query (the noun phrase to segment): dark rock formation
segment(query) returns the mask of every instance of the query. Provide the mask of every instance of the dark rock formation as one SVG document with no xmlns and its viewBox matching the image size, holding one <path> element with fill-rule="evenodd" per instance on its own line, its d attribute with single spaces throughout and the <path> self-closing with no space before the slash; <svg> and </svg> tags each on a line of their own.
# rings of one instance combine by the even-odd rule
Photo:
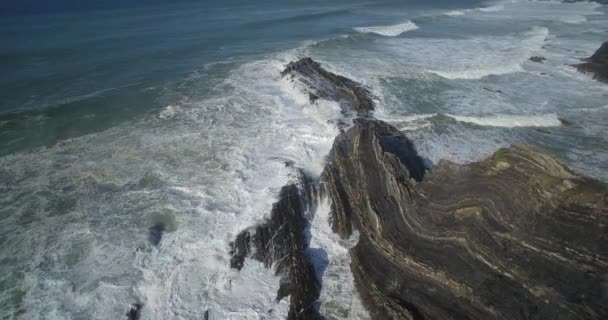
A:
<svg viewBox="0 0 608 320">
<path fill-rule="evenodd" d="M 354 127 L 336 138 L 323 178 L 326 189 L 332 201 L 332 226 L 344 238 L 356 228 L 360 234 L 359 244 L 351 251 L 353 272 L 359 292 L 374 319 L 606 319 L 608 315 L 608 189 L 605 184 L 576 174 L 547 154 L 528 146 L 516 146 L 498 151 L 485 161 L 464 165 L 442 161 L 425 174 L 421 160 L 410 142 L 396 129 L 385 123 L 372 120 L 358 120 Z"/>
<path fill-rule="evenodd" d="M 367 117 L 374 109 L 374 104 L 371 98 L 370 92 L 362 85 L 347 78 L 332 73 L 322 68 L 321 65 L 310 58 L 304 58 L 294 62 L 289 63 L 285 69 L 281 74 L 283 77 L 290 76 L 293 80 L 299 75 L 298 80 L 305 84 L 309 89 L 314 91 L 309 94 L 311 102 L 315 102 L 319 98 L 335 101 L 340 103 L 343 111 L 347 113 L 354 111 L 361 117 Z"/>
<path fill-rule="evenodd" d="M 351 268 L 358 290 L 373 319 L 608 319 L 608 187 L 604 183 L 578 175 L 549 155 L 532 147 L 522 145 L 500 150 L 484 161 L 462 165 L 443 160 L 429 171 L 413 145 L 400 131 L 386 123 L 371 119 L 374 104 L 367 90 L 360 84 L 324 70 L 309 57 L 289 64 L 282 75 L 297 79 L 308 87 L 311 104 L 320 98 L 339 102 L 347 115 L 351 109 L 360 117 L 348 131 L 343 132 L 336 138 L 323 173 L 321 187 L 300 173 L 298 183 L 285 186 L 266 223 L 241 232 L 231 246 L 231 267 L 241 269 L 247 257 L 261 261 L 268 267 L 274 266 L 283 280 L 276 299 L 290 295 L 289 319 L 320 319 L 315 304 L 321 290 L 307 255 L 306 216 L 314 211 L 313 204 L 319 189 L 326 191 L 332 202 L 330 222 L 334 231 L 347 238 L 357 229 L 360 235 L 358 244 L 351 250 Z M 603 61 L 602 53 L 589 59 L 595 64 Z"/>
<path fill-rule="evenodd" d="M 543 63 L 544 60 L 546 60 L 546 58 L 539 56 L 533 56 L 529 58 L 530 61 L 538 63 Z"/>
<path fill-rule="evenodd" d="M 159 223 L 154 225 L 148 229 L 148 238 L 151 244 L 155 245 L 153 246 L 158 246 L 161 240 L 166 228 L 164 224 L 163 223 Z"/>
<path fill-rule="evenodd" d="M 577 69 L 582 72 L 590 74 L 596 79 L 604 82 L 608 82 L 608 41 L 603 43 L 601 47 L 590 57 L 586 59 L 584 63 L 576 65 Z"/>
<path fill-rule="evenodd" d="M 267 268 L 274 266 L 276 274 L 281 276 L 281 285 L 277 294 L 277 301 L 287 296 L 290 296 L 290 307 L 288 319 L 320 319 L 315 303 L 320 293 L 320 287 L 313 267 L 306 252 L 308 246 L 306 233 L 307 217 L 314 209 L 313 207 L 318 194 L 315 183 L 300 173 L 299 182 L 283 187 L 280 193 L 278 202 L 274 204 L 269 220 L 265 223 L 241 232 L 231 244 L 231 267 L 240 270 L 243 266 L 245 259 L 250 258 L 263 262 Z"/>
<path fill-rule="evenodd" d="M 140 304 L 136 303 L 138 304 L 133 304 L 130 309 L 127 313 L 126 315 L 128 320 L 139 320 L 140 318 L 141 310 L 143 306 L 144 305 Z"/>
</svg>

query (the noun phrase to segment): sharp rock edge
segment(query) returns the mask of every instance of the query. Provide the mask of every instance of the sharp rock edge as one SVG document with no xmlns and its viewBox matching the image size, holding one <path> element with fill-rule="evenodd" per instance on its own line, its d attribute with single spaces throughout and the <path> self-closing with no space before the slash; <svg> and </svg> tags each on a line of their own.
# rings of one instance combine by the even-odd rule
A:
<svg viewBox="0 0 608 320">
<path fill-rule="evenodd" d="M 582 63 L 575 66 L 578 70 L 584 73 L 590 74 L 596 79 L 600 81 L 608 83 L 608 40 L 602 44 L 602 45 L 592 56 L 588 58 Z"/>
<path fill-rule="evenodd" d="M 313 102 L 320 98 L 334 101 L 340 103 L 343 113 L 350 114 L 354 111 L 359 117 L 369 117 L 374 110 L 374 103 L 369 90 L 364 86 L 354 81 L 342 76 L 327 71 L 321 67 L 319 63 L 308 57 L 289 63 L 281 75 L 302 82 L 308 88 L 311 102 Z"/>
<path fill-rule="evenodd" d="M 254 259 L 264 263 L 267 268 L 274 268 L 275 273 L 281 277 L 281 283 L 277 295 L 277 301 L 289 296 L 290 307 L 287 319 L 293 320 L 300 319 L 321 319 L 316 302 L 320 294 L 320 285 L 315 274 L 314 268 L 306 252 L 308 246 L 307 227 L 310 216 L 314 211 L 319 197 L 318 183 L 305 175 L 302 171 L 296 169 L 298 173 L 298 181 L 283 187 L 280 192 L 278 201 L 273 206 L 269 219 L 264 223 L 241 232 L 231 244 L 231 267 L 240 270 L 243 266 L 246 258 Z"/>
</svg>

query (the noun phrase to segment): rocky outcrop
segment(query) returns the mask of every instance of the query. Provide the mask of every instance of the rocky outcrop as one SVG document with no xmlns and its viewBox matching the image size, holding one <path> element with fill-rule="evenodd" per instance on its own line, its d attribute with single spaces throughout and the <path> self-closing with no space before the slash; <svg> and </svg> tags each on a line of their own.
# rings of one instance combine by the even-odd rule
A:
<svg viewBox="0 0 608 320">
<path fill-rule="evenodd" d="M 577 65 L 576 66 L 579 71 L 590 74 L 596 79 L 604 82 L 608 82 L 608 41 L 603 43 L 601 47 L 590 57 L 585 60 L 585 62 Z"/>
<path fill-rule="evenodd" d="M 289 319 L 320 319 L 315 304 L 321 289 L 305 251 L 307 247 L 307 218 L 312 213 L 320 190 L 326 192 L 332 203 L 330 220 L 333 230 L 345 238 L 357 230 L 360 242 L 350 251 L 352 261 L 351 268 L 358 290 L 373 319 L 608 319 L 608 185 L 577 174 L 550 155 L 531 146 L 519 145 L 499 150 L 486 160 L 465 165 L 441 161 L 429 171 L 410 140 L 393 126 L 370 117 L 375 105 L 366 88 L 353 81 L 326 71 L 309 57 L 289 64 L 282 75 L 305 85 L 310 91 L 311 103 L 321 98 L 339 102 L 347 115 L 350 107 L 359 118 L 336 138 L 321 178 L 321 185 L 300 173 L 297 182 L 283 188 L 267 222 L 240 233 L 232 244 L 231 266 L 239 270 L 247 257 L 262 261 L 268 267 L 274 266 L 283 280 L 276 299 L 290 296 Z"/>
<path fill-rule="evenodd" d="M 298 182 L 283 187 L 280 192 L 278 201 L 274 204 L 269 219 L 264 223 L 241 232 L 231 244 L 231 267 L 240 270 L 243 266 L 246 258 L 251 258 L 263 262 L 267 268 L 273 267 L 276 274 L 281 277 L 281 283 L 277 296 L 277 301 L 289 296 L 290 304 L 288 319 L 320 319 L 315 303 L 320 293 L 320 287 L 312 265 L 306 253 L 308 247 L 306 229 L 308 223 L 307 217 L 314 209 L 315 200 L 318 196 L 315 182 L 300 173 L 297 178 Z"/>
<path fill-rule="evenodd" d="M 367 88 L 360 84 L 342 76 L 327 71 L 320 66 L 321 65 L 310 58 L 305 58 L 290 63 L 281 74 L 284 77 L 288 77 L 293 80 L 297 80 L 303 83 L 310 91 L 309 95 L 312 103 L 320 98 L 338 102 L 341 104 L 342 110 L 346 113 L 350 113 L 354 110 L 359 117 L 367 117 L 374 109 L 374 104 L 371 98 L 371 95 Z"/>
<path fill-rule="evenodd" d="M 547 59 L 541 56 L 533 56 L 529 58 L 530 61 L 538 63 L 542 63 Z"/>
<path fill-rule="evenodd" d="M 498 151 L 485 161 L 464 165 L 442 161 L 427 173 L 411 142 L 398 130 L 383 122 L 372 120 L 358 120 L 354 127 L 336 138 L 323 178 L 328 193 L 332 201 L 332 224 L 335 231 L 347 238 L 355 228 L 360 234 L 359 244 L 351 251 L 353 273 L 359 290 L 374 319 L 605 319 L 608 315 L 608 245 L 607 212 L 608 190 L 605 184 L 576 174 L 549 155 L 528 146 L 516 146 Z"/>
</svg>

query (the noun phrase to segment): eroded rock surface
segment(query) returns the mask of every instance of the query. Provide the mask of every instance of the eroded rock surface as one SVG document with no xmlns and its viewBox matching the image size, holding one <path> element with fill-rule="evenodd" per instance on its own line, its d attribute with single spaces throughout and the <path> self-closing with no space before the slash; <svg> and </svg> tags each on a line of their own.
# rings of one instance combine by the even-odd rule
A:
<svg viewBox="0 0 608 320">
<path fill-rule="evenodd" d="M 282 75 L 303 83 L 310 91 L 311 103 L 321 98 L 339 102 L 345 112 L 359 115 L 352 126 L 336 138 L 321 178 L 322 185 L 301 176 L 299 184 L 285 185 L 267 223 L 241 232 L 232 244 L 232 267 L 240 269 L 248 256 L 263 262 L 269 267 L 274 265 L 283 282 L 277 298 L 290 295 L 290 319 L 319 319 L 315 305 L 320 289 L 312 267 L 305 253 L 307 215 L 314 211 L 313 203 L 320 189 L 327 193 L 332 203 L 331 222 L 333 230 L 346 239 L 357 229 L 360 235 L 358 244 L 350 251 L 352 262 L 351 267 L 358 290 L 373 319 L 607 319 L 608 315 L 608 187 L 604 183 L 576 174 L 550 155 L 529 146 L 521 145 L 499 150 L 486 160 L 465 165 L 442 161 L 429 171 L 410 140 L 392 125 L 371 118 L 374 104 L 365 86 L 329 72 L 308 57 L 289 64 Z"/>
<path fill-rule="evenodd" d="M 605 184 L 576 174 L 549 155 L 528 146 L 517 146 L 500 150 L 484 161 L 463 166 L 443 160 L 425 175 L 421 160 L 412 145 L 402 133 L 385 123 L 373 120 L 359 120 L 355 126 L 336 139 L 323 177 L 326 189 L 332 201 L 332 226 L 345 238 L 356 228 L 360 234 L 360 242 L 351 252 L 353 273 L 359 290 L 374 319 L 605 319 L 608 315 L 608 247 L 607 210 L 608 190 Z"/>
<path fill-rule="evenodd" d="M 601 47 L 590 57 L 586 59 L 584 63 L 576 65 L 577 69 L 582 72 L 590 74 L 596 79 L 604 82 L 608 82 L 608 41 L 603 43 Z"/>
<path fill-rule="evenodd" d="M 231 244 L 231 267 L 240 270 L 243 266 L 246 258 L 251 258 L 263 262 L 267 268 L 273 267 L 277 275 L 281 277 L 281 285 L 277 294 L 277 301 L 289 296 L 290 304 L 288 319 L 320 319 L 315 303 L 320 293 L 320 287 L 312 265 L 306 252 L 308 246 L 306 233 L 307 217 L 313 210 L 317 193 L 316 184 L 301 173 L 298 178 L 299 182 L 287 185 L 282 188 L 277 202 L 273 206 L 269 219 L 264 223 L 241 232 Z"/>
<path fill-rule="evenodd" d="M 322 68 L 319 63 L 308 57 L 290 63 L 281 74 L 284 78 L 288 76 L 301 82 L 312 91 L 309 94 L 311 102 L 315 102 L 319 98 L 335 101 L 340 103 L 343 111 L 347 113 L 354 111 L 361 117 L 367 117 L 374 109 L 374 105 L 369 90 L 362 85 L 345 77 L 332 73 Z"/>
</svg>

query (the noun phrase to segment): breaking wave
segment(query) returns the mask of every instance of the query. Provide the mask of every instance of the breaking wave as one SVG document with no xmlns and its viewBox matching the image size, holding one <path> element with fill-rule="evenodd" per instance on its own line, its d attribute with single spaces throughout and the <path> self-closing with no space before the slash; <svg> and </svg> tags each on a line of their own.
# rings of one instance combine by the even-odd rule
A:
<svg viewBox="0 0 608 320">
<path fill-rule="evenodd" d="M 394 25 L 386 26 L 357 27 L 353 29 L 361 33 L 373 33 L 385 36 L 392 37 L 397 36 L 403 33 L 410 31 L 420 29 L 417 25 L 411 21 L 406 21 L 406 22 Z"/>
</svg>

